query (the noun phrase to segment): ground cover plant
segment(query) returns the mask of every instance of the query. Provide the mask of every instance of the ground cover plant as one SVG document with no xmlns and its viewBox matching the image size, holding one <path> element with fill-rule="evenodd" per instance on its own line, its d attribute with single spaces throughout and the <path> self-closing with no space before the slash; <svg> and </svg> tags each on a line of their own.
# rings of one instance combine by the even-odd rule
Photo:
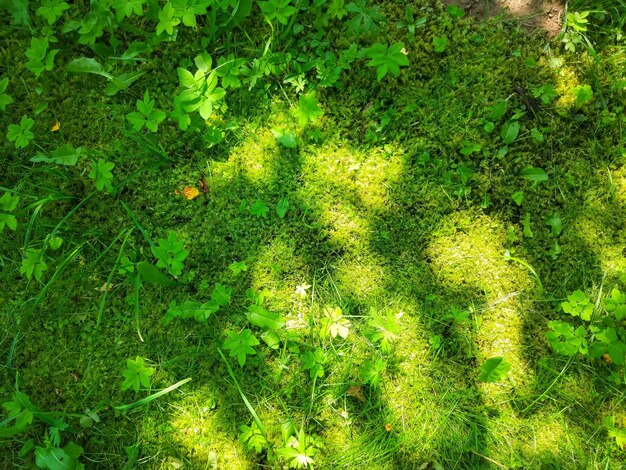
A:
<svg viewBox="0 0 626 470">
<path fill-rule="evenodd" d="M 478 22 L 458 6 L 427 0 L 409 2 L 349 0 L 93 0 L 87 2 L 0 0 L 0 467 L 59 469 L 100 468 L 622 468 L 626 463 L 625 357 L 626 353 L 626 117 L 626 4 L 599 0 L 571 2 L 556 38 L 522 28 L 519 18 L 503 15 Z"/>
</svg>

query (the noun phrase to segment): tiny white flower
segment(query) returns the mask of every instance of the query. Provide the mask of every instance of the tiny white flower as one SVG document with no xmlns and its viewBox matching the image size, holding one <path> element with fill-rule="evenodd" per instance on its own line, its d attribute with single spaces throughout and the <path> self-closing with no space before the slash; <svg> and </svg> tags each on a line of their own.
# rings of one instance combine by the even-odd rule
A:
<svg viewBox="0 0 626 470">
<path fill-rule="evenodd" d="M 297 296 L 298 294 L 301 298 L 305 298 L 307 296 L 307 292 L 306 292 L 311 286 L 312 285 L 304 284 L 303 285 L 299 285 L 297 286 L 295 292 Z"/>
</svg>

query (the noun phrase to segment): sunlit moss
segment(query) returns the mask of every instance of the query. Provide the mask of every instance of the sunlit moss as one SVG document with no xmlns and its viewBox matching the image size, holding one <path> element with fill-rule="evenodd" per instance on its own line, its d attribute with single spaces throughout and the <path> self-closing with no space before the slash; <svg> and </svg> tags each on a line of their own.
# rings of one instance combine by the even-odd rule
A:
<svg viewBox="0 0 626 470">
<path fill-rule="evenodd" d="M 511 385 L 517 386 L 529 383 L 533 375 L 524 360 L 522 350 L 525 340 L 523 331 L 524 325 L 524 310 L 529 307 L 521 300 L 526 291 L 534 287 L 527 271 L 521 266 L 504 258 L 504 243 L 506 239 L 506 230 L 500 222 L 481 215 L 464 212 L 459 212 L 447 218 L 442 224 L 428 249 L 434 270 L 450 288 L 466 285 L 484 298 L 484 304 L 479 307 L 476 313 L 479 321 L 475 340 L 481 353 L 479 360 L 481 362 L 492 357 L 504 357 L 512 366 L 507 381 Z M 507 395 L 508 391 L 499 385 L 481 385 L 481 390 L 494 397 Z"/>
<path fill-rule="evenodd" d="M 245 448 L 234 438 L 237 433 L 237 423 L 230 422 L 222 417 L 219 409 L 215 409 L 215 399 L 211 393 L 206 391 L 202 393 L 195 392 L 171 407 L 169 412 L 171 428 L 171 438 L 179 446 L 184 456 L 199 465 L 209 464 L 215 455 L 219 463 L 228 468 L 253 468 L 253 462 L 248 458 Z"/>
</svg>

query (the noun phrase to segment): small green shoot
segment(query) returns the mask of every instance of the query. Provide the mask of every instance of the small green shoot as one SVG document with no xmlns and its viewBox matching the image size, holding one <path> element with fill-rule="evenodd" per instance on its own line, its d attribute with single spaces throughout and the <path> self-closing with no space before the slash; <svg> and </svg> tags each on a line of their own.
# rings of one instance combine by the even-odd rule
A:
<svg viewBox="0 0 626 470">
<path fill-rule="evenodd" d="M 136 359 L 127 359 L 127 368 L 120 373 L 125 379 L 121 385 L 122 390 L 127 390 L 132 388 L 137 394 L 142 386 L 147 389 L 149 389 L 151 385 L 151 381 L 150 377 L 155 373 L 155 369 L 151 367 L 147 367 L 145 364 L 145 359 L 136 355 Z"/>
</svg>

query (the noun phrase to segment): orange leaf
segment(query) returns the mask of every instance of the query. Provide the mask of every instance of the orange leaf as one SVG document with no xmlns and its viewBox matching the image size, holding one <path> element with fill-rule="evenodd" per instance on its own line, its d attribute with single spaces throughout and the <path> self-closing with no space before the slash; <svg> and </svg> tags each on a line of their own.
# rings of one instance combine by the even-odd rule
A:
<svg viewBox="0 0 626 470">
<path fill-rule="evenodd" d="M 60 123 L 57 119 L 51 129 L 51 132 L 54 132 L 59 131 L 60 127 Z"/>
<path fill-rule="evenodd" d="M 199 195 L 199 191 L 197 188 L 193 187 L 186 186 L 183 190 L 183 195 L 184 195 L 186 199 L 191 200 L 195 198 Z"/>
<path fill-rule="evenodd" d="M 348 396 L 355 398 L 360 401 L 364 403 L 366 400 L 361 387 L 359 386 L 352 386 L 346 392 Z"/>
</svg>

